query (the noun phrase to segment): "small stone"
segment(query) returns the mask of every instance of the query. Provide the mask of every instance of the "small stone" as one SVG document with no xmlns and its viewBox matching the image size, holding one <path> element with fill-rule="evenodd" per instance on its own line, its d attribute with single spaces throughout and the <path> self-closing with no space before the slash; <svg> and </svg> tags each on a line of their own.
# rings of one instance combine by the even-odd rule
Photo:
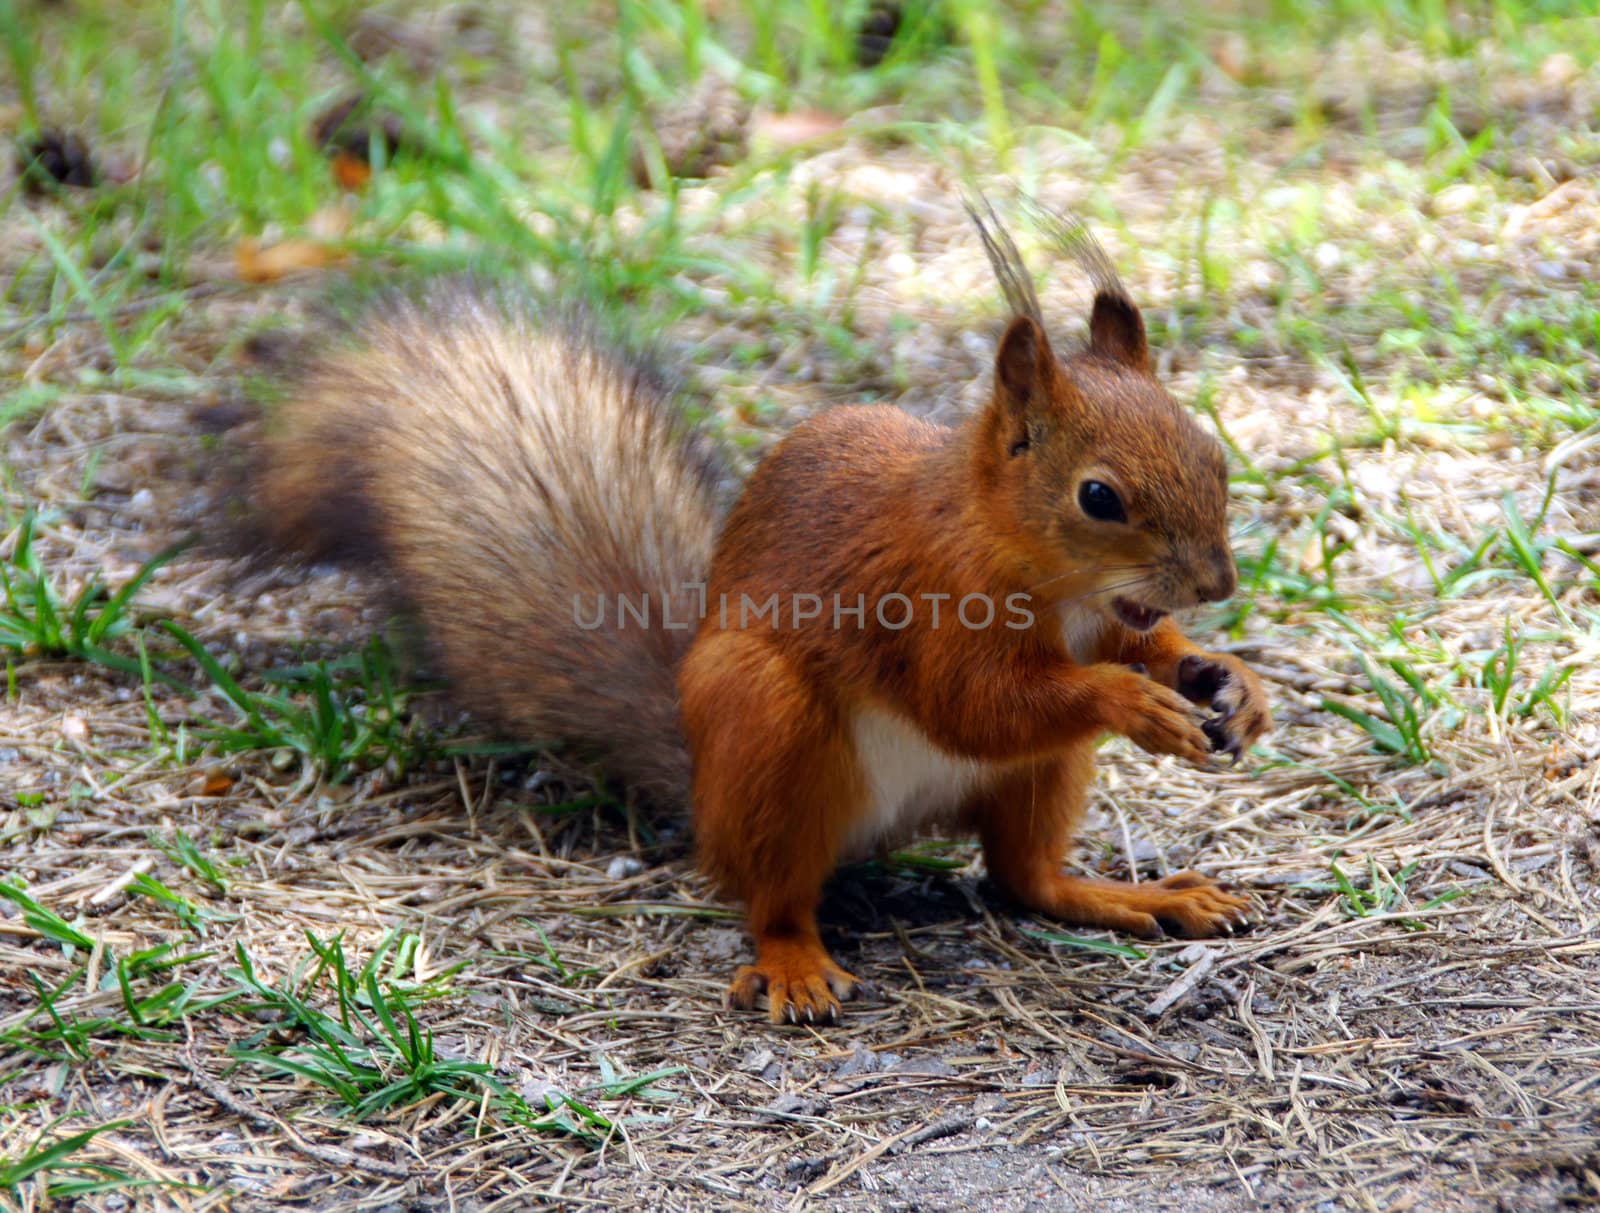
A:
<svg viewBox="0 0 1600 1213">
<path fill-rule="evenodd" d="M 675 178 L 705 178 L 716 166 L 734 163 L 745 155 L 751 107 L 732 84 L 715 73 L 708 73 L 685 99 L 646 119 L 653 126 L 665 169 Z M 635 181 L 642 187 L 651 187 L 651 163 L 642 145 L 635 147 L 631 168 Z"/>
<path fill-rule="evenodd" d="M 1581 69 L 1574 56 L 1566 52 L 1557 52 L 1548 56 L 1541 64 L 1538 70 L 1538 77 L 1541 84 L 1552 89 L 1564 88 L 1572 84 L 1581 74 Z"/>
<path fill-rule="evenodd" d="M 823 1108 L 822 1101 L 807 1099 L 793 1092 L 787 1092 L 780 1095 L 769 1104 L 760 1109 L 761 1113 L 777 1118 L 785 1118 L 793 1116 L 814 1116 Z"/>
<path fill-rule="evenodd" d="M 876 1053 L 863 1044 L 857 1043 L 851 1056 L 840 1063 L 835 1072 L 835 1076 L 842 1078 L 874 1073 L 882 1069 L 882 1062 Z"/>
<path fill-rule="evenodd" d="M 643 869 L 642 863 L 636 858 L 629 856 L 618 856 L 609 863 L 606 870 L 607 879 L 615 881 L 626 879 L 639 874 Z"/>
<path fill-rule="evenodd" d="M 700 940 L 701 948 L 708 957 L 714 960 L 730 960 L 740 955 L 745 945 L 742 932 L 732 928 L 716 928 L 703 933 Z"/>
<path fill-rule="evenodd" d="M 760 1048 L 747 1055 L 745 1059 L 740 1062 L 737 1068 L 741 1071 L 748 1073 L 761 1073 L 774 1063 L 775 1056 L 772 1050 L 765 1048 Z"/>
<path fill-rule="evenodd" d="M 1479 188 L 1465 181 L 1447 187 L 1436 194 L 1433 199 L 1432 206 L 1433 212 L 1440 215 L 1460 213 L 1470 209 L 1479 198 Z"/>
</svg>

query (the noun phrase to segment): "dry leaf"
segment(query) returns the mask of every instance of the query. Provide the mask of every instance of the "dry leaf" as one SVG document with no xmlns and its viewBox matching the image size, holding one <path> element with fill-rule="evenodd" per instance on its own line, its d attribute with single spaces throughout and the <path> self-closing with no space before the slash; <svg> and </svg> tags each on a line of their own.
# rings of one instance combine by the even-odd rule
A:
<svg viewBox="0 0 1600 1213">
<path fill-rule="evenodd" d="M 247 238 L 239 241 L 235 249 L 235 261 L 238 277 L 243 281 L 259 283 L 272 282 L 288 276 L 327 268 L 347 259 L 347 253 L 320 242 L 303 238 L 286 240 L 263 248 L 255 240 Z"/>
<path fill-rule="evenodd" d="M 1590 195 L 1590 187 L 1585 181 L 1574 179 L 1563 183 L 1540 199 L 1530 204 L 1512 207 L 1499 235 L 1502 240 L 1515 240 L 1534 229 L 1551 224 L 1554 220 L 1570 211 L 1581 202 L 1587 201 Z"/>
<path fill-rule="evenodd" d="M 1211 55 L 1218 68 L 1231 79 L 1240 83 L 1260 83 L 1261 73 L 1253 59 L 1250 42 L 1239 32 L 1228 32 L 1220 35 L 1212 42 Z"/>
<path fill-rule="evenodd" d="M 755 140 L 782 148 L 789 148 L 811 143 L 843 130 L 844 122 L 838 116 L 819 110 L 811 109 L 781 114 L 761 113 L 752 118 L 751 133 Z"/>
<path fill-rule="evenodd" d="M 365 159 L 340 150 L 332 156 L 331 163 L 334 179 L 341 188 L 354 191 L 364 188 L 372 176 L 372 170 L 370 165 Z"/>
<path fill-rule="evenodd" d="M 209 797 L 216 797 L 226 795 L 232 788 L 235 782 L 233 778 L 225 772 L 218 770 L 213 770 L 206 773 L 201 789 L 201 795 Z"/>
<path fill-rule="evenodd" d="M 426 152 L 426 142 L 407 130 L 401 119 L 395 114 L 375 109 L 366 94 L 356 93 L 340 99 L 320 116 L 313 126 L 311 134 L 313 142 L 329 156 L 335 179 L 344 190 L 364 189 L 372 174 L 370 159 L 372 145 L 375 141 L 383 145 L 386 159 L 402 151 L 415 155 Z"/>
<path fill-rule="evenodd" d="M 311 216 L 305 225 L 305 231 L 308 236 L 319 241 L 334 241 L 344 238 L 349 232 L 354 219 L 354 210 L 348 205 L 341 203 L 320 209 Z"/>
</svg>

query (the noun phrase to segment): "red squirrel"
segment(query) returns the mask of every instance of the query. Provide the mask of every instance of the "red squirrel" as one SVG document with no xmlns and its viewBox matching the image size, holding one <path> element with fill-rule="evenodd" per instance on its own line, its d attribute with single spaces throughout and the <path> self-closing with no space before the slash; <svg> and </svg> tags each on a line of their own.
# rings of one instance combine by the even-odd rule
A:
<svg viewBox="0 0 1600 1213">
<path fill-rule="evenodd" d="M 734 976 L 729 1001 L 750 1010 L 765 993 L 772 1021 L 832 1021 L 859 985 L 822 947 L 814 912 L 825 881 L 838 864 L 935 825 L 977 834 L 991 877 L 1027 907 L 1074 925 L 1206 937 L 1246 922 L 1247 901 L 1190 871 L 1139 884 L 1067 876 L 1061 862 L 1083 818 L 1098 739 L 1108 732 L 1205 767 L 1216 750 L 1238 755 L 1270 726 L 1263 686 L 1237 657 L 1205 651 L 1181 634 L 1172 613 L 1234 593 L 1223 452 L 1153 377 L 1142 316 L 1083 229 L 1060 223 L 1054 234 L 1089 269 L 1095 288 L 1087 346 L 1058 354 L 1016 247 L 992 214 L 968 207 L 1013 314 L 995 355 L 992 396 L 962 427 L 945 429 L 888 406 L 837 407 L 797 426 L 763 459 L 723 517 L 718 463 L 710 442 L 685 420 L 668 385 L 583 327 L 504 290 L 455 280 L 391 299 L 308 363 L 259 450 L 256 490 L 263 530 L 280 549 L 374 564 L 421 617 L 460 700 L 514 737 L 567 740 L 592 753 L 608 773 L 658 805 L 691 807 L 701 865 L 724 896 L 744 903 L 757 957 Z"/>
</svg>

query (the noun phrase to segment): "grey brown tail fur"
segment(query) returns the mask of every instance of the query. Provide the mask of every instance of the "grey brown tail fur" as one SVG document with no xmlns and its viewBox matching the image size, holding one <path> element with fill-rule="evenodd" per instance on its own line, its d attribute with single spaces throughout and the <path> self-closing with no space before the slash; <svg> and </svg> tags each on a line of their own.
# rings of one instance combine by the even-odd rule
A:
<svg viewBox="0 0 1600 1213">
<path fill-rule="evenodd" d="M 701 599 L 686 586 L 705 580 L 718 523 L 720 468 L 709 443 L 683 418 L 666 386 L 648 370 L 611 352 L 578 322 L 548 319 L 535 307 L 493 287 L 457 281 L 435 284 L 414 298 L 392 299 L 368 314 L 348 341 L 331 344 L 301 373 L 263 440 L 253 485 L 260 525 L 276 548 L 318 558 L 342 558 L 375 567 L 418 612 L 461 703 L 520 740 L 575 742 L 597 758 L 608 773 L 661 805 L 686 804 L 690 765 L 679 725 L 674 673 L 694 631 L 662 626 L 662 594 L 668 595 L 671 621 L 693 621 Z M 617 619 L 617 596 L 650 601 L 649 627 Z M 593 621 L 601 599 L 607 604 L 603 626 L 579 627 Z"/>
</svg>

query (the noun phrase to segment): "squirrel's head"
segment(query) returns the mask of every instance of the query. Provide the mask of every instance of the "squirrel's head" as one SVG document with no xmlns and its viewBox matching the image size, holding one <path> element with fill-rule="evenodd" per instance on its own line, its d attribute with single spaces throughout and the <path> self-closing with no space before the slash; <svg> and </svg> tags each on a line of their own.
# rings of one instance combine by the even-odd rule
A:
<svg viewBox="0 0 1600 1213">
<path fill-rule="evenodd" d="M 994 388 L 975 453 L 988 483 L 988 503 L 1040 599 L 1095 608 L 1142 632 L 1168 612 L 1231 596 L 1237 583 L 1226 524 L 1227 472 L 1221 447 L 1166 391 L 1151 372 L 1143 318 L 1112 272 L 1108 258 L 1079 225 L 1062 225 L 1055 233 L 1059 242 L 1090 269 L 1096 288 L 1086 349 L 1058 359 L 1040 320 L 1037 302 L 1008 236 L 993 237 L 974 213 L 1015 314 L 996 353 Z"/>
</svg>

